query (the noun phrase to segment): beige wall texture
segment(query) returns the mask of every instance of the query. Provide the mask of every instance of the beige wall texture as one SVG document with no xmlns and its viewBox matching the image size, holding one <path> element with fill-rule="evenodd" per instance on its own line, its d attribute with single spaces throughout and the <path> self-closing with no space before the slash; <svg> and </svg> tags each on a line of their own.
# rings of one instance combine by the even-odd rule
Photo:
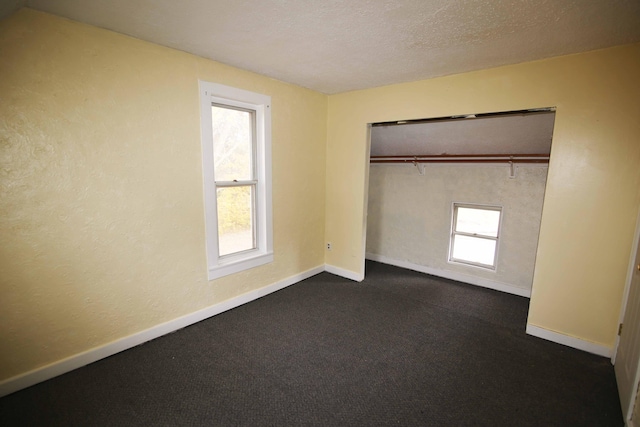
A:
<svg viewBox="0 0 640 427">
<path fill-rule="evenodd" d="M 327 96 L 167 48 L 24 8 L 0 24 L 0 314 L 0 381 L 127 336 L 324 264 L 325 160 Z M 272 96 L 274 258 L 274 263 L 211 282 L 207 282 L 198 90 L 198 79 L 220 83 Z"/>
<path fill-rule="evenodd" d="M 404 261 L 445 272 L 453 272 L 468 276 L 478 277 L 512 287 L 530 291 L 532 283 L 547 171 L 547 167 L 530 165 L 515 165 L 515 178 L 511 178 L 509 165 L 468 164 L 450 165 L 426 164 L 422 176 L 414 165 L 384 164 L 370 165 L 369 180 L 366 253 L 383 256 L 398 261 Z M 498 206 L 503 207 L 496 270 L 491 270 L 448 261 L 453 202 Z"/>
<path fill-rule="evenodd" d="M 640 86 L 640 43 L 609 49 L 434 79 L 329 96 L 327 163 L 326 239 L 332 242 L 332 251 L 326 253 L 326 263 L 359 274 L 364 274 L 366 193 L 368 174 L 367 123 L 549 107 L 557 107 L 554 133 L 531 298 L 529 324 L 612 348 L 614 343 L 637 213 L 640 205 Z"/>
</svg>

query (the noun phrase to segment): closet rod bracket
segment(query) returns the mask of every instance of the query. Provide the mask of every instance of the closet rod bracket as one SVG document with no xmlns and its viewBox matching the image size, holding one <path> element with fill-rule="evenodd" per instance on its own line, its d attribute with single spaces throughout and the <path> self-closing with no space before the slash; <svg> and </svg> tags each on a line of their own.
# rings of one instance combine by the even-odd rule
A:
<svg viewBox="0 0 640 427">
<path fill-rule="evenodd" d="M 417 158 L 418 157 L 414 157 L 414 159 L 413 163 L 416 167 L 419 173 L 419 175 L 425 175 L 425 169 L 426 165 L 424 163 L 420 163 Z"/>
<path fill-rule="evenodd" d="M 515 178 L 515 169 L 513 160 L 513 156 L 511 156 L 509 162 L 510 169 L 510 173 L 509 178 L 511 179 Z"/>
</svg>

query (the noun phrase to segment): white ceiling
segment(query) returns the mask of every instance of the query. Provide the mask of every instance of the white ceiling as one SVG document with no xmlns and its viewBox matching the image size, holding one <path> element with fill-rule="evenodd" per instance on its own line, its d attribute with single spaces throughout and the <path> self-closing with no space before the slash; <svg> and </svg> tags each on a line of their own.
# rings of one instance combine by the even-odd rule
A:
<svg viewBox="0 0 640 427">
<path fill-rule="evenodd" d="M 383 126 L 374 126 L 371 131 L 371 156 L 386 156 L 399 155 L 408 156 L 441 155 L 516 154 L 550 154 L 555 115 L 554 111 L 537 113 L 492 116 L 464 119 L 433 121 L 424 123 Z"/>
<path fill-rule="evenodd" d="M 0 0 L 0 18 L 23 5 L 185 51 L 328 94 L 417 80 L 580 52 L 640 41 L 640 0 L 276 0 Z"/>
</svg>

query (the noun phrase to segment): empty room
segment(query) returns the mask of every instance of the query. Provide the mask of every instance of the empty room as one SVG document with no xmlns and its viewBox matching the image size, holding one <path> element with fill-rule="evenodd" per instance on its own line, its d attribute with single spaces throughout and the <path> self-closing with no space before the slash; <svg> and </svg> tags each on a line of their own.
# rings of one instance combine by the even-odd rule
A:
<svg viewBox="0 0 640 427">
<path fill-rule="evenodd" d="M 357 1 L 347 2 L 158 1 L 0 0 L 0 425 L 639 425 L 640 333 L 640 4 L 632 1 Z"/>
</svg>

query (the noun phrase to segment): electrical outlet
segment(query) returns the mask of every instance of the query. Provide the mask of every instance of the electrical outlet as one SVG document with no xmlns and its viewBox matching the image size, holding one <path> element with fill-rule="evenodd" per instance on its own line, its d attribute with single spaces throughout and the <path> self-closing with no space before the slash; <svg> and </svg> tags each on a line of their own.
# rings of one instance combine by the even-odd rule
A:
<svg viewBox="0 0 640 427">
<path fill-rule="evenodd" d="M 330 242 L 328 242 L 327 245 L 327 250 L 329 250 L 329 252 L 332 248 L 332 246 Z"/>
</svg>

